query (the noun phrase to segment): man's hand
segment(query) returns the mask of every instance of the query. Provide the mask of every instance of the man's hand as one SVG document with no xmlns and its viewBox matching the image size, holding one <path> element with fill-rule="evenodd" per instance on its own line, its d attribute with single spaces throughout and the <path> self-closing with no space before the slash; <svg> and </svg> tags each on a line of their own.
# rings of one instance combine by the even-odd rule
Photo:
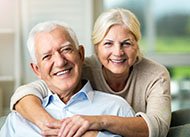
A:
<svg viewBox="0 0 190 137">
<path fill-rule="evenodd" d="M 42 135 L 46 135 L 44 136 L 51 135 L 58 135 L 58 137 L 74 137 L 89 136 L 96 136 L 98 132 L 97 131 L 93 131 L 91 130 L 96 130 L 96 128 L 93 128 L 93 124 L 91 124 L 94 119 L 94 117 L 92 116 L 86 116 L 78 115 L 74 115 L 74 116 L 66 118 L 61 121 L 61 124 L 60 122 L 52 123 L 47 124 L 48 128 L 47 130 L 43 130 Z M 90 130 L 92 131 L 87 131 Z"/>
</svg>

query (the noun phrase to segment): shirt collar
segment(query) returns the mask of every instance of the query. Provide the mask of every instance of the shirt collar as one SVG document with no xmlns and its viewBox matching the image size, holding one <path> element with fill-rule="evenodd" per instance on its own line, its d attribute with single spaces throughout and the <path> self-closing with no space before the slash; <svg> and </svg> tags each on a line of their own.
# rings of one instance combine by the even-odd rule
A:
<svg viewBox="0 0 190 137">
<path fill-rule="evenodd" d="M 82 80 L 84 86 L 83 86 L 81 90 L 76 93 L 76 94 L 71 97 L 67 104 L 68 105 L 72 104 L 74 102 L 83 100 L 87 100 L 92 103 L 94 96 L 94 92 L 91 85 L 89 81 L 85 80 Z M 53 100 L 59 100 L 61 101 L 58 96 L 57 94 L 53 93 L 48 89 L 48 93 L 47 97 L 45 97 L 42 103 L 43 107 L 47 107 Z"/>
</svg>

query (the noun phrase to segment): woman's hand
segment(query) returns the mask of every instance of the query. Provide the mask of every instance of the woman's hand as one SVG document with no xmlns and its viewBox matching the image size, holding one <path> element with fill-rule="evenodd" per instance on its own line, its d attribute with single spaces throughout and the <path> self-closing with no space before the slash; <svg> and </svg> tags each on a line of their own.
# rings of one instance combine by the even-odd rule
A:
<svg viewBox="0 0 190 137">
<path fill-rule="evenodd" d="M 44 128 L 41 128 L 41 134 L 45 137 L 55 137 L 53 136 L 57 137 L 61 127 L 62 122 L 58 120 L 50 123 L 43 123 L 41 126 Z"/>
<path fill-rule="evenodd" d="M 90 126 L 89 122 L 80 115 L 74 115 L 74 116 L 66 118 L 62 120 L 62 124 L 58 135 L 60 137 L 79 137 L 83 135 L 89 128 L 89 124 Z"/>
<path fill-rule="evenodd" d="M 59 122 L 46 124 L 48 128 L 47 130 L 43 130 L 42 135 L 49 137 L 47 136 L 50 135 L 58 135 L 58 137 L 79 137 L 84 136 L 82 137 L 89 136 L 96 136 L 98 132 L 99 131 L 94 131 L 92 130 L 96 130 L 96 126 L 95 128 L 93 124 L 92 124 L 96 118 L 92 116 L 76 115 L 74 115 L 74 116 L 63 119 L 60 123 L 60 120 Z"/>
</svg>

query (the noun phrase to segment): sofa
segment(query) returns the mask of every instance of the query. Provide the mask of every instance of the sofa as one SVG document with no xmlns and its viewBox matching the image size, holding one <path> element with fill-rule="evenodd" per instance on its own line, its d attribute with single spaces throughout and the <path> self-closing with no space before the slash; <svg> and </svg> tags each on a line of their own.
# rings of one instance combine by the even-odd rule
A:
<svg viewBox="0 0 190 137">
<path fill-rule="evenodd" d="M 183 109 L 179 110 L 172 112 L 172 117 L 171 122 L 170 129 L 168 133 L 167 137 L 190 137 L 190 109 Z"/>
</svg>

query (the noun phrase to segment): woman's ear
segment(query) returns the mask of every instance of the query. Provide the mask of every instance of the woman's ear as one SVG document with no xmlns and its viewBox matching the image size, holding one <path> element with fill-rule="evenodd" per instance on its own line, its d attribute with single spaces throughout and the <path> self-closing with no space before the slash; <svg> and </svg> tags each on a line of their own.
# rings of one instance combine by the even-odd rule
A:
<svg viewBox="0 0 190 137">
<path fill-rule="evenodd" d="M 83 46 L 81 45 L 79 45 L 79 54 L 82 61 L 83 63 L 85 59 L 85 50 Z"/>
<path fill-rule="evenodd" d="M 38 65 L 37 65 L 33 63 L 30 64 L 33 71 L 36 75 L 37 77 L 41 79 L 41 73 L 39 69 Z"/>
</svg>

